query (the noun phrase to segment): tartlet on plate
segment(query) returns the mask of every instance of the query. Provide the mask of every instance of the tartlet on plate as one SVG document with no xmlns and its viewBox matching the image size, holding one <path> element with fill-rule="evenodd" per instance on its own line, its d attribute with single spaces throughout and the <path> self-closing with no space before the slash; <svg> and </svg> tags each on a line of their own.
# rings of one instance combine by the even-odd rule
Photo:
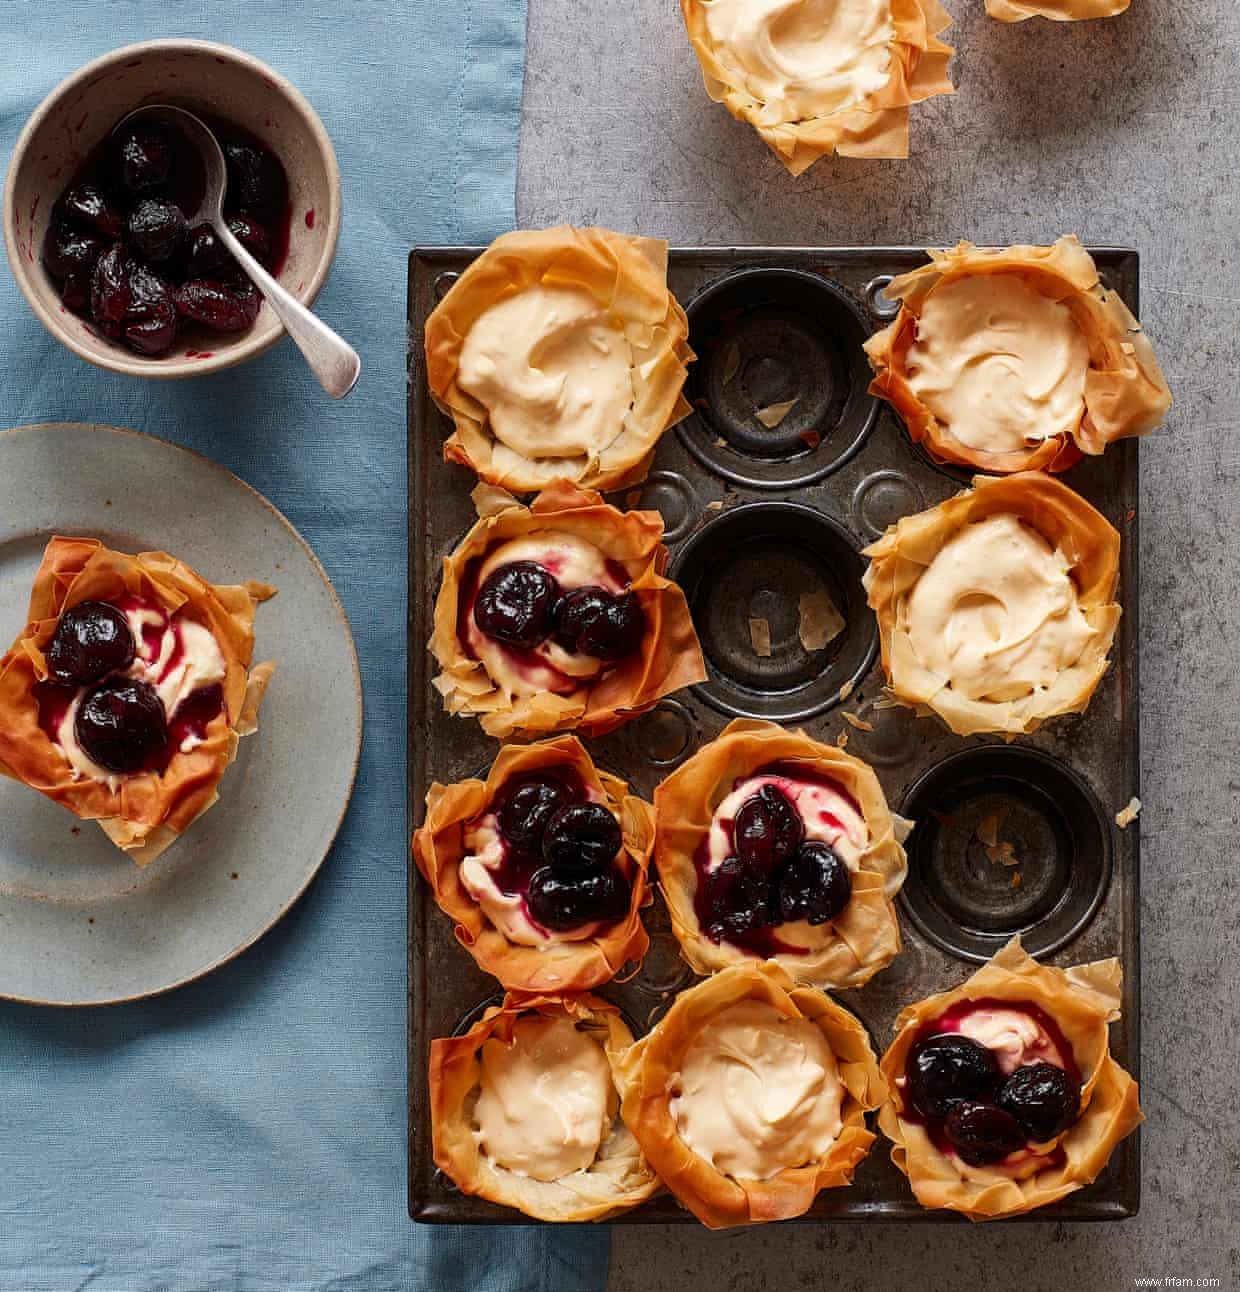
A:
<svg viewBox="0 0 1240 1292">
<path fill-rule="evenodd" d="M 517 995 L 490 1009 L 465 1035 L 432 1040 L 429 1079 L 434 1161 L 463 1191 L 519 1210 L 536 1219 L 555 1222 L 599 1221 L 641 1204 L 661 1187 L 619 1114 L 618 1066 L 633 1037 L 615 1006 L 595 996 Z"/>
<path fill-rule="evenodd" d="M 737 119 L 749 123 L 792 175 L 799 175 L 825 154 L 879 158 L 907 158 L 909 105 L 954 91 L 946 69 L 953 50 L 937 38 L 951 25 L 950 17 L 937 0 L 852 0 L 849 4 L 824 5 L 821 0 L 680 0 L 688 34 L 700 64 L 708 95 Z"/>
<path fill-rule="evenodd" d="M 778 964 L 753 962 L 730 967 L 679 995 L 656 1027 L 623 1055 L 620 1064 L 623 1094 L 622 1115 L 654 1170 L 682 1204 L 711 1229 L 792 1218 L 808 1210 L 820 1190 L 846 1186 L 876 1138 L 865 1125 L 866 1113 L 882 1104 L 888 1093 L 863 1026 L 848 1011 L 817 989 L 796 986 Z"/>
<path fill-rule="evenodd" d="M 1040 965 L 1026 954 L 1017 936 L 961 986 L 904 1008 L 897 1020 L 898 1034 L 880 1063 L 890 1093 L 879 1114 L 879 1126 L 893 1143 L 891 1156 L 924 1207 L 952 1209 L 979 1220 L 1019 1214 L 1053 1203 L 1096 1179 L 1118 1144 L 1142 1122 L 1137 1084 L 1109 1053 L 1109 1024 L 1120 1016 L 1122 969 L 1115 958 L 1065 969 Z"/>
<path fill-rule="evenodd" d="M 1000 478 L 975 477 L 973 487 L 921 513 L 904 517 L 862 553 L 872 560 L 863 580 L 879 626 L 882 663 L 892 697 L 922 713 L 935 713 L 959 736 L 980 733 L 1028 734 L 1052 716 L 1084 711 L 1109 664 L 1109 653 L 1121 612 L 1116 600 L 1120 536 L 1113 526 L 1083 498 L 1054 477 L 1033 471 Z"/>
<path fill-rule="evenodd" d="M 1037 469 L 1061 472 L 1119 439 L 1151 432 L 1166 415 L 1172 398 L 1147 337 L 1118 294 L 1102 285 L 1092 255 L 1071 235 L 1049 246 L 976 247 L 964 241 L 952 249 L 929 251 L 930 263 L 895 279 L 883 290 L 902 304 L 896 319 L 864 346 L 876 374 L 870 390 L 895 406 L 914 442 L 922 444 L 934 459 L 998 474 Z"/>
<path fill-rule="evenodd" d="M 737 719 L 655 788 L 655 860 L 661 887 L 684 958 L 698 973 L 712 973 L 738 963 L 773 958 L 796 980 L 834 989 L 864 984 L 900 951 L 901 939 L 894 901 L 908 870 L 901 841 L 908 824 L 891 813 L 876 774 L 867 764 L 839 748 L 765 721 Z"/>
<path fill-rule="evenodd" d="M 988 16 L 1007 23 L 1016 23 L 1038 16 L 1058 21 L 1075 21 L 1109 17 L 1124 13 L 1128 8 L 1132 0 L 985 0 Z"/>
<path fill-rule="evenodd" d="M 450 713 L 477 717 L 486 733 L 498 737 L 578 728 L 589 736 L 604 733 L 646 710 L 671 691 L 705 680 L 704 663 L 683 591 L 663 576 L 668 554 L 662 542 L 663 522 L 657 512 L 620 512 L 595 493 L 558 480 L 526 507 L 502 490 L 480 485 L 473 494 L 480 518 L 445 561 L 429 648 L 443 670 L 433 681 Z"/>
<path fill-rule="evenodd" d="M 428 385 L 435 401 L 456 427 L 444 446 L 444 459 L 468 465 L 483 480 L 521 494 L 543 488 L 555 479 L 569 479 L 587 488 L 616 489 L 645 478 L 658 437 L 691 411 L 681 392 L 691 355 L 686 314 L 667 287 L 667 243 L 599 229 L 564 227 L 503 234 L 464 271 L 426 321 L 425 340 Z"/>
<path fill-rule="evenodd" d="M 481 967 L 510 989 L 563 992 L 584 990 L 608 982 L 630 960 L 641 960 L 649 943 L 639 912 L 647 897 L 647 872 L 654 834 L 652 807 L 630 794 L 624 781 L 597 769 L 577 738 L 565 735 L 531 745 L 510 745 L 501 749 L 484 782 L 476 779 L 429 788 L 424 822 L 413 837 L 413 856 L 442 910 L 454 920 L 456 936 Z"/>
<path fill-rule="evenodd" d="M 252 665 L 254 609 L 276 591 L 267 584 L 213 585 L 182 562 L 160 551 L 127 556 L 94 539 L 53 537 L 35 576 L 26 626 L 0 662 L 0 771 L 58 802 L 80 818 L 96 820 L 111 840 L 141 867 L 153 861 L 218 800 L 218 783 L 235 757 L 239 738 L 257 730 L 257 713 L 275 664 Z"/>
</svg>

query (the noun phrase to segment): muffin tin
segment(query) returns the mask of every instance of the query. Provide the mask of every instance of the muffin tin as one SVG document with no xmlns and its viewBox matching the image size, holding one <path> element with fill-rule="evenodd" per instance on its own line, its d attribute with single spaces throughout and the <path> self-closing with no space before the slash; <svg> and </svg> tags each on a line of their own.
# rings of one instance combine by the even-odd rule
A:
<svg viewBox="0 0 1240 1292">
<path fill-rule="evenodd" d="M 884 703 L 874 616 L 865 603 L 860 550 L 900 516 L 935 504 L 966 486 L 967 473 L 938 466 L 911 442 L 891 409 L 865 393 L 870 376 L 860 343 L 895 314 L 882 289 L 891 277 L 925 263 L 921 249 L 712 248 L 672 250 L 668 284 L 688 310 L 696 360 L 686 390 L 695 413 L 664 436 L 645 484 L 609 497 L 619 507 L 657 509 L 665 518 L 670 573 L 686 590 L 711 677 L 589 746 L 594 759 L 648 799 L 661 778 L 738 714 L 774 720 L 846 746 L 876 768 L 892 807 L 919 822 L 908 842 L 910 872 L 899 902 L 905 947 L 894 963 L 863 988 L 836 994 L 868 1027 L 877 1055 L 887 1047 L 902 1006 L 957 984 L 1019 930 L 1029 951 L 1063 966 L 1117 955 L 1124 965 L 1124 1016 L 1113 1030 L 1112 1053 L 1139 1078 L 1138 828 L 1118 829 L 1113 817 L 1139 792 L 1137 442 L 1124 440 L 1064 476 L 1121 531 L 1121 620 L 1111 666 L 1085 714 L 1058 719 L 1008 745 L 994 737 L 959 738 L 939 722 Z M 421 340 L 427 315 L 480 248 L 433 248 L 412 253 L 409 280 L 409 799 L 412 830 L 420 822 L 428 784 L 484 774 L 499 747 L 473 722 L 443 713 L 426 650 L 442 561 L 473 523 L 472 473 L 441 461 L 441 443 L 451 429 L 426 388 Z M 432 1162 L 426 1063 L 432 1038 L 464 1030 L 501 994 L 461 947 L 409 861 L 409 1210 L 421 1222 L 522 1223 L 520 1214 L 459 1192 Z M 602 988 L 640 1035 L 696 977 L 682 959 L 661 900 L 645 912 L 652 945 L 640 973 Z M 850 1188 L 822 1192 L 804 1218 L 960 1220 L 919 1207 L 880 1136 Z M 1136 1214 L 1140 1191 L 1139 1142 L 1123 1142 L 1098 1181 L 1030 1219 L 1117 1219 Z M 825 591 L 846 625 L 824 649 L 808 652 L 800 640 L 800 598 Z M 1106 284 L 1138 312 L 1139 261 L 1135 250 L 1090 248 Z M 612 1223 L 696 1221 L 664 1194 Z M 757 655 L 749 619 L 766 620 L 771 654 Z M 1007 866 L 984 841 L 994 827 L 1018 860 Z M 768 429 L 751 413 L 793 401 L 781 421 Z"/>
</svg>

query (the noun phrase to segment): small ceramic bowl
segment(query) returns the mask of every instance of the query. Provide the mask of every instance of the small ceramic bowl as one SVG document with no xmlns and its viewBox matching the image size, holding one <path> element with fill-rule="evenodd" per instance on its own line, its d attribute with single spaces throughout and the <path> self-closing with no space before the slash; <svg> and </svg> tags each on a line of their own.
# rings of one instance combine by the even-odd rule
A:
<svg viewBox="0 0 1240 1292">
<path fill-rule="evenodd" d="M 250 55 L 226 46 L 198 40 L 168 39 L 131 45 L 103 56 L 70 75 L 44 100 L 26 124 L 15 147 L 4 188 L 3 227 L 9 264 L 27 301 L 50 332 L 79 356 L 100 367 L 135 376 L 168 379 L 201 375 L 241 363 L 267 350 L 284 334 L 281 324 L 265 303 L 253 327 L 236 335 L 195 330 L 163 357 L 145 357 L 107 339 L 63 306 L 55 282 L 42 265 L 40 252 L 52 208 L 77 169 L 124 115 L 144 104 L 167 101 L 242 127 L 276 154 L 287 172 L 291 209 L 289 247 L 279 280 L 307 306 L 314 300 L 329 271 L 338 240 L 341 214 L 339 171 L 331 142 L 315 110 L 286 79 Z"/>
</svg>

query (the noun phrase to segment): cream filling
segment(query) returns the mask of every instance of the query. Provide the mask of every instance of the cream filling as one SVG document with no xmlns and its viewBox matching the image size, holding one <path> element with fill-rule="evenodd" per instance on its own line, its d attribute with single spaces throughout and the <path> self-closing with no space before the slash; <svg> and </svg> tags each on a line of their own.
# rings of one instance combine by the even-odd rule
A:
<svg viewBox="0 0 1240 1292">
<path fill-rule="evenodd" d="M 685 1053 L 669 1106 L 682 1141 L 697 1155 L 736 1179 L 768 1179 L 782 1170 L 821 1160 L 841 1132 L 844 1091 L 834 1056 L 821 1030 L 807 1019 L 786 1017 L 765 1001 L 745 1000 L 721 1012 L 703 1027 Z"/>
<path fill-rule="evenodd" d="M 549 638 L 534 648 L 516 653 L 478 630 L 472 610 L 466 617 L 467 644 L 486 669 L 489 676 L 510 698 L 546 691 L 564 692 L 566 678 L 589 682 L 601 672 L 600 661 L 586 655 L 569 653 Z M 605 555 L 589 542 L 573 534 L 552 530 L 535 532 L 496 547 L 479 569 L 478 586 L 498 567 L 517 561 L 532 561 L 545 567 L 557 580 L 564 591 L 583 586 L 600 586 L 616 594 L 626 587 L 610 574 Z"/>
<path fill-rule="evenodd" d="M 600 1046 L 577 1030 L 570 1019 L 527 1016 L 515 1022 L 511 1045 L 494 1038 L 482 1044 L 480 1088 L 475 1108 L 476 1138 L 480 1149 L 498 1166 L 535 1180 L 552 1181 L 591 1166 L 615 1115 L 616 1095 L 609 1064 Z"/>
<path fill-rule="evenodd" d="M 973 1010 L 956 1025 L 954 1030 L 991 1050 L 1005 1076 L 1026 1064 L 1046 1062 L 1062 1069 L 1068 1066 L 1051 1037 L 1033 1017 L 1021 1010 L 985 1007 Z"/>
<path fill-rule="evenodd" d="M 466 851 L 458 869 L 461 883 L 489 921 L 512 943 L 525 946 L 544 947 L 551 944 L 584 940 L 594 935 L 602 925 L 592 922 L 565 931 L 546 929 L 532 921 L 523 895 L 505 893 L 497 884 L 494 873 L 505 861 L 505 844 L 498 830 L 495 812 L 488 812 L 466 828 L 463 838 Z M 589 801 L 602 802 L 604 796 L 587 786 Z"/>
<path fill-rule="evenodd" d="M 635 397 L 630 344 L 616 320 L 585 291 L 535 285 L 490 307 L 475 321 L 464 341 L 459 363 L 458 384 L 486 408 L 492 431 L 498 440 L 525 459 L 596 457 L 620 434 Z"/>
<path fill-rule="evenodd" d="M 224 659 L 214 635 L 204 626 L 187 619 L 173 621 L 159 610 L 152 608 L 125 611 L 136 645 L 134 662 L 120 675 L 145 682 L 153 687 L 163 704 L 166 717 L 170 720 L 184 699 L 196 691 L 224 681 L 227 671 Z M 90 759 L 77 740 L 75 722 L 79 706 L 91 688 L 79 688 L 56 731 L 56 740 L 73 768 L 76 778 L 103 782 L 114 792 L 127 777 L 107 771 Z M 179 751 L 186 754 L 203 741 L 190 734 L 181 743 Z M 162 626 L 162 631 L 154 645 L 149 644 L 142 629 Z M 169 664 L 176 652 L 178 633 L 182 643 L 180 657 L 170 669 Z"/>
<path fill-rule="evenodd" d="M 890 45 L 895 33 L 890 0 L 711 0 L 704 6 L 708 31 L 719 59 L 734 72 L 761 107 L 760 124 L 777 124 L 823 117 L 853 107 L 888 83 L 891 61 Z"/>
<path fill-rule="evenodd" d="M 1089 345 L 1067 306 L 1045 296 L 1013 274 L 976 274 L 955 279 L 935 289 L 926 299 L 906 361 L 909 387 L 954 438 L 970 448 L 994 453 L 1021 452 L 1053 436 L 1071 436 L 1078 428 L 1085 410 L 1084 393 L 1089 363 Z"/>
<path fill-rule="evenodd" d="M 971 700 L 1012 701 L 1052 686 L 1060 672 L 1076 663 L 1095 632 L 1081 611 L 1067 558 L 1012 514 L 1000 514 L 965 526 L 943 546 L 920 577 L 906 603 L 903 617 L 909 643 L 923 667 L 949 682 L 953 690 Z"/>
<path fill-rule="evenodd" d="M 781 775 L 760 774 L 746 779 L 721 801 L 712 818 L 708 839 L 708 873 L 715 871 L 730 854 L 728 826 L 733 822 L 743 803 L 767 784 L 774 784 L 791 801 L 802 821 L 806 840 L 820 840 L 831 846 L 852 873 L 856 873 L 869 838 L 868 828 L 864 819 L 846 795 L 825 784 L 797 780 Z M 832 924 L 812 925 L 805 920 L 778 925 L 780 940 L 792 947 L 814 950 L 822 947 L 834 936 Z"/>
</svg>

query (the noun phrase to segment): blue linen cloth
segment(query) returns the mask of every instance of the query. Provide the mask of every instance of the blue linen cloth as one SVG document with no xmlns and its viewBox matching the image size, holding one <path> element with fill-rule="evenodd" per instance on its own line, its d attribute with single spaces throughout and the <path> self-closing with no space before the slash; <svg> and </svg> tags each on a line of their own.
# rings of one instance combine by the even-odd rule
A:
<svg viewBox="0 0 1240 1292">
<path fill-rule="evenodd" d="M 0 1287 L 7 1292 L 153 1292 L 426 1289 L 430 1292 L 570 1292 L 601 1287 L 608 1267 L 605 1229 L 454 1229 L 414 1226 L 405 1203 L 405 297 L 406 253 L 415 243 L 485 241 L 512 224 L 525 22 L 525 0 L 313 0 L 270 6 L 250 0 L 6 0 L 0 7 L 0 154 L 6 161 L 25 118 L 65 74 L 112 47 L 158 36 L 207 37 L 247 49 L 288 75 L 319 110 L 337 149 L 344 185 L 344 227 L 336 264 L 318 304 L 324 316 L 358 347 L 366 367 L 356 392 L 339 406 L 322 395 L 290 342 L 245 367 L 176 384 L 133 380 L 95 370 L 59 346 L 33 317 L 7 271 L 0 271 L 0 426 L 63 420 L 126 425 L 179 442 L 223 463 L 274 501 L 314 546 L 345 601 L 359 650 L 366 694 L 366 742 L 352 810 L 316 885 L 281 925 L 238 961 L 167 997 L 129 1006 L 68 1012 L 0 1004 Z"/>
</svg>

